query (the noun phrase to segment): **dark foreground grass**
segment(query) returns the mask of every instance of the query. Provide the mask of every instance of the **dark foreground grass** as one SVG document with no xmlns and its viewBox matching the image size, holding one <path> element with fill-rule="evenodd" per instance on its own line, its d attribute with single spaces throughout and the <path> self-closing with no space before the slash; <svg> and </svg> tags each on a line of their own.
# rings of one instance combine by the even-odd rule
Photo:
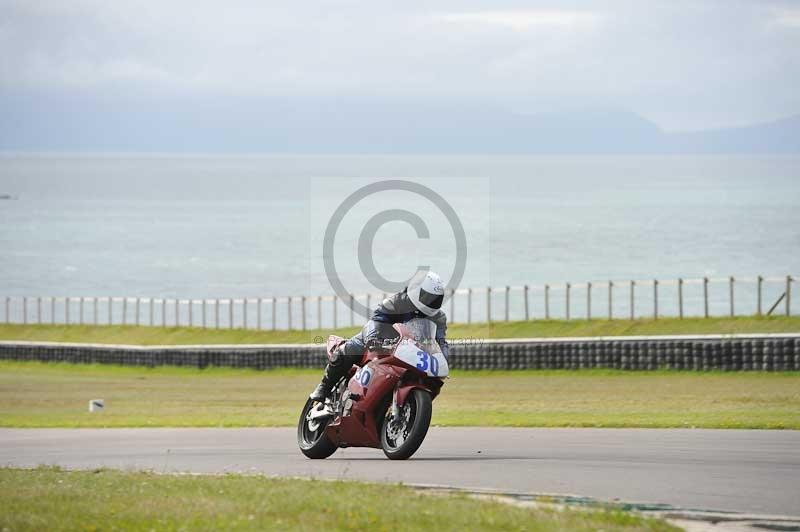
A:
<svg viewBox="0 0 800 532">
<path fill-rule="evenodd" d="M 440 495 L 417 492 L 407 487 L 349 482 L 306 481 L 234 475 L 216 476 L 185 476 L 122 472 L 106 470 L 71 472 L 48 468 L 33 470 L 0 469 L 0 529 L 5 530 L 305 530 L 533 530 L 537 531 L 582 530 L 660 531 L 678 530 L 664 522 L 617 511 L 595 511 L 522 508 L 460 495 Z"/>
<path fill-rule="evenodd" d="M 457 371 L 449 378 L 434 405 L 433 424 L 443 426 L 598 427 L 676 427 L 800 429 L 800 372 L 780 373 L 629 372 L 612 370 L 548 371 L 523 370 L 517 371 Z M 15 427 L 294 426 L 307 394 L 319 380 L 320 371 L 288 369 L 262 371 L 221 368 L 200 369 L 169 367 L 155 368 L 22 362 L 0 362 L 0 426 Z M 104 398 L 106 411 L 93 414 L 86 411 L 89 399 Z"/>
<path fill-rule="evenodd" d="M 687 318 L 683 319 L 671 318 L 631 320 L 544 320 L 483 324 L 451 324 L 448 329 L 448 338 L 491 339 L 509 338 L 654 335 L 695 334 L 718 334 L 800 332 L 800 316 L 786 317 Z M 144 345 L 225 344 L 315 343 L 333 333 L 348 337 L 356 333 L 358 328 L 349 327 L 337 330 L 281 331 L 261 331 L 238 329 L 167 328 L 136 326 L 45 325 L 7 325 L 0 325 L 0 340 L 14 340 Z"/>
</svg>

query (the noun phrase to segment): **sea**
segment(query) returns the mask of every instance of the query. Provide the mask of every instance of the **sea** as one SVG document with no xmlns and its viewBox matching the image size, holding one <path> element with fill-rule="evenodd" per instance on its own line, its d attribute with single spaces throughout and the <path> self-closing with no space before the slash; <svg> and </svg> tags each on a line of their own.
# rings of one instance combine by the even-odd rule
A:
<svg viewBox="0 0 800 532">
<path fill-rule="evenodd" d="M 506 285 L 513 291 L 512 313 L 522 313 L 521 287 L 529 285 L 532 313 L 542 313 L 544 284 L 549 285 L 552 313 L 564 313 L 566 283 L 574 284 L 572 314 L 607 312 L 607 283 L 615 281 L 613 311 L 627 314 L 629 280 L 641 281 L 635 298 L 653 298 L 651 280 L 663 280 L 662 290 L 674 295 L 673 280 L 710 278 L 714 284 L 711 309 L 724 315 L 729 309 L 729 277 L 747 289 L 737 300 L 738 312 L 754 305 L 754 280 L 760 275 L 770 279 L 766 299 L 778 297 L 786 275 L 800 275 L 800 156 L 635 156 L 331 155 L 172 155 L 168 154 L 32 155 L 4 154 L 0 160 L 0 297 L 109 296 L 203 299 L 331 296 L 336 293 L 374 294 L 372 301 L 401 285 L 418 269 L 433 268 L 461 292 L 457 313 L 466 312 L 465 289 L 473 288 L 472 312 L 486 312 L 485 289 L 492 286 L 489 305 L 502 316 Z M 701 285 L 692 283 L 687 299 L 698 304 Z M 587 301 L 587 280 L 595 286 L 594 300 Z M 674 312 L 674 297 L 661 306 Z"/>
</svg>

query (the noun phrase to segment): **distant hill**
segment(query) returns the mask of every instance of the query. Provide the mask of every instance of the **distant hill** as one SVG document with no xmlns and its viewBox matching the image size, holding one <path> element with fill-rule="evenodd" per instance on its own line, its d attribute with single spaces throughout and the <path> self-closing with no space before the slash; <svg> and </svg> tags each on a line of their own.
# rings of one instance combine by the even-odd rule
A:
<svg viewBox="0 0 800 532">
<path fill-rule="evenodd" d="M 460 102 L 400 101 L 343 98 L 323 100 L 283 99 L 157 100 L 127 98 L 124 102 L 85 93 L 51 99 L 38 96 L 0 94 L 0 151 L 132 152 L 168 152 L 389 153 L 584 153 L 591 154 L 614 153 L 800 153 L 800 116 L 752 126 L 685 133 L 664 133 L 657 125 L 632 112 L 621 110 L 585 110 L 527 115 Z"/>
<path fill-rule="evenodd" d="M 667 138 L 671 151 L 687 153 L 768 153 L 785 154 L 800 153 L 800 114 L 791 117 L 771 122 L 742 127 L 712 130 L 688 133 L 671 134 Z"/>
</svg>

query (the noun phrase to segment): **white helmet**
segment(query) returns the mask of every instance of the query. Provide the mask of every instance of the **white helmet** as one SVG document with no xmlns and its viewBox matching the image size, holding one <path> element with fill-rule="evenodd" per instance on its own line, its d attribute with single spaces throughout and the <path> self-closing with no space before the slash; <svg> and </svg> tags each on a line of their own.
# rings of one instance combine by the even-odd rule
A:
<svg viewBox="0 0 800 532">
<path fill-rule="evenodd" d="M 442 305 L 444 296 L 444 283 L 438 274 L 429 271 L 427 272 L 420 272 L 413 277 L 409 282 L 407 293 L 409 298 L 415 307 L 421 312 L 427 316 L 433 316 L 438 312 Z"/>
</svg>

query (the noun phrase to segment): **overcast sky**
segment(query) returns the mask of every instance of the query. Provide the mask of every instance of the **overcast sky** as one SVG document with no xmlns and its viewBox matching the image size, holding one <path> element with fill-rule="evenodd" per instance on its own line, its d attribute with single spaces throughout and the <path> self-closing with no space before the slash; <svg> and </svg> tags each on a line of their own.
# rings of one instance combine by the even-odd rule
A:
<svg viewBox="0 0 800 532">
<path fill-rule="evenodd" d="M 401 100 L 466 101 L 528 113 L 558 109 L 617 108 L 635 111 L 668 130 L 702 129 L 771 120 L 800 112 L 800 2 L 754 1 L 509 2 L 495 1 L 392 2 L 352 1 L 270 3 L 262 1 L 205 2 L 194 0 L 121 1 L 95 0 L 0 0 L 0 93 L 46 97 L 87 92 L 113 99 L 124 94 L 146 94 L 154 100 L 188 96 L 194 101 L 261 97 L 356 98 L 364 96 Z"/>
</svg>

